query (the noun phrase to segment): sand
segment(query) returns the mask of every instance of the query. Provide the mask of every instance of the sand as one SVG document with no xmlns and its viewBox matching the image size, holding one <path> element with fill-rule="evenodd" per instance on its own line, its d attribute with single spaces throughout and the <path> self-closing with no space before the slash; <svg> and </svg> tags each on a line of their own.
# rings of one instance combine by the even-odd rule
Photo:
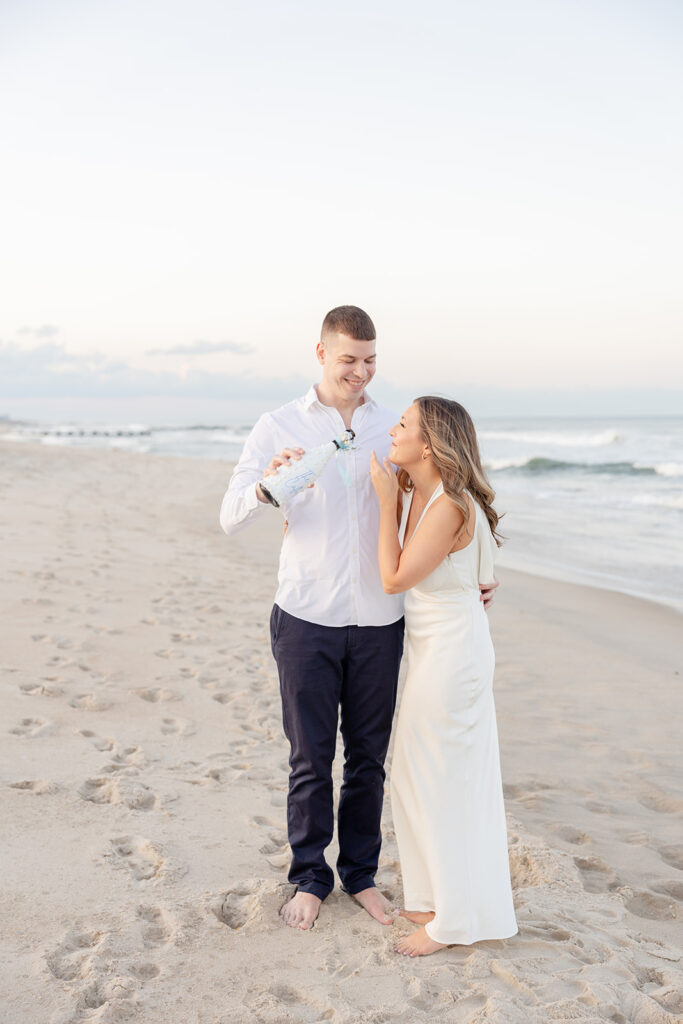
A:
<svg viewBox="0 0 683 1024">
<path fill-rule="evenodd" d="M 505 571 L 491 619 L 498 658 L 496 688 L 513 882 L 520 934 L 512 940 L 457 947 L 421 961 L 405 960 L 392 952 L 392 942 L 409 924 L 382 927 L 337 888 L 323 905 L 318 925 L 308 934 L 284 928 L 276 913 L 288 893 L 286 828 L 287 748 L 282 734 L 277 680 L 267 633 L 281 523 L 274 509 L 255 527 L 230 540 L 218 530 L 218 508 L 230 471 L 225 463 L 4 443 L 0 448 L 3 642 L 1 660 L 2 927 L 0 980 L 3 1024 L 141 1021 L 147 1024 L 222 1024 L 482 1022 L 608 1021 L 665 1024 L 683 1011 L 680 937 L 683 914 L 683 860 L 679 665 L 681 616 L 631 598 Z M 400 871 L 387 798 L 379 885 L 398 906 L 401 902 Z"/>
</svg>

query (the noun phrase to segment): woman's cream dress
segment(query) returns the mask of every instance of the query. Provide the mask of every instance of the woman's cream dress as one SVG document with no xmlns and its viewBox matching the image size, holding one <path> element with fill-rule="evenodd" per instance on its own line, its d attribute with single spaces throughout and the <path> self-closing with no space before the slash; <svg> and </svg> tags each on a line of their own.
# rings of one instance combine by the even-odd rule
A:
<svg viewBox="0 0 683 1024">
<path fill-rule="evenodd" d="M 496 547 L 484 512 L 475 501 L 476 523 L 473 539 L 465 548 L 447 556 L 434 572 L 405 594 L 407 674 L 397 725 L 391 781 L 392 808 L 403 877 L 405 908 L 412 911 L 435 911 L 435 918 L 425 927 L 431 939 L 446 944 L 469 944 L 480 940 L 508 938 L 517 932 L 510 881 L 506 829 L 493 692 L 494 654 L 486 613 L 480 598 L 479 583 L 492 582 Z M 402 546 L 413 491 L 405 501 L 399 536 Z M 439 484 L 426 506 L 414 532 L 444 487 Z"/>
</svg>

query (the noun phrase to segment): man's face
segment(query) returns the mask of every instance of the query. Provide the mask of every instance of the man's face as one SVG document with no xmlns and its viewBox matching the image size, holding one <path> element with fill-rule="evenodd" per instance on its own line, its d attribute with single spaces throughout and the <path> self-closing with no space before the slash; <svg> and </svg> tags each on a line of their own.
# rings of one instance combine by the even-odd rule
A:
<svg viewBox="0 0 683 1024">
<path fill-rule="evenodd" d="M 365 388 L 374 376 L 376 364 L 375 347 L 377 343 L 373 340 L 356 340 L 339 332 L 326 336 L 325 342 L 319 342 L 316 351 L 317 357 L 323 368 L 322 379 L 328 391 L 341 401 L 353 401 L 362 396 Z"/>
</svg>

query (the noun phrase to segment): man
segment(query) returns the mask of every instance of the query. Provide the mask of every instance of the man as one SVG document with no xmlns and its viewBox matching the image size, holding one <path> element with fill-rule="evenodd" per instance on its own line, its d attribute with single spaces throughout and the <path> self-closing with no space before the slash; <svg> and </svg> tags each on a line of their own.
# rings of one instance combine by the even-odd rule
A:
<svg viewBox="0 0 683 1024">
<path fill-rule="evenodd" d="M 383 457 L 391 446 L 388 431 L 397 417 L 373 401 L 365 390 L 375 372 L 375 328 L 369 316 L 356 306 L 340 306 L 326 315 L 315 353 L 322 369 L 320 382 L 304 396 L 262 416 L 252 430 L 223 500 L 219 522 L 226 533 L 232 534 L 269 509 L 257 481 L 308 449 L 332 439 L 350 427 L 355 433 L 354 449 L 329 462 L 313 487 L 293 497 L 283 509 L 287 522 L 280 558 L 279 583 L 270 622 L 272 647 L 280 679 L 284 730 L 291 747 L 287 820 L 292 859 L 289 876 L 297 891 L 280 911 L 287 925 L 304 929 L 313 927 L 321 903 L 333 888 L 335 878 L 323 855 L 334 834 L 332 771 L 340 707 L 345 760 L 338 812 L 339 855 L 336 867 L 344 889 L 382 924 L 391 924 L 390 906 L 374 884 L 381 843 L 380 823 L 385 775 L 383 766 L 389 743 L 403 643 L 402 596 L 384 594 L 377 561 L 379 510 L 369 472 L 371 450 Z"/>
</svg>

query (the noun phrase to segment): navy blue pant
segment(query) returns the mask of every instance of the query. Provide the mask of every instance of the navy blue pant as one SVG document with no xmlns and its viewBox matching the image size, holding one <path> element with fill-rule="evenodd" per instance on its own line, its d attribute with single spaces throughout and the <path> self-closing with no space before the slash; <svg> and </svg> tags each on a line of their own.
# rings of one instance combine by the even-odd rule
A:
<svg viewBox="0 0 683 1024">
<path fill-rule="evenodd" d="M 396 699 L 398 675 L 403 646 L 404 620 L 385 626 L 324 627 L 294 617 L 275 605 L 270 616 L 271 644 L 279 673 L 285 734 L 290 744 L 290 772 L 287 811 L 289 840 L 293 856 L 288 879 L 300 889 L 324 899 L 334 886 L 334 876 L 323 855 L 332 838 L 334 824 L 332 771 L 340 709 L 345 762 L 338 811 L 338 838 L 340 851 L 337 868 L 343 887 L 352 894 L 374 885 L 381 843 L 380 825 L 385 777 L 384 764 L 390 737 Z"/>
</svg>

